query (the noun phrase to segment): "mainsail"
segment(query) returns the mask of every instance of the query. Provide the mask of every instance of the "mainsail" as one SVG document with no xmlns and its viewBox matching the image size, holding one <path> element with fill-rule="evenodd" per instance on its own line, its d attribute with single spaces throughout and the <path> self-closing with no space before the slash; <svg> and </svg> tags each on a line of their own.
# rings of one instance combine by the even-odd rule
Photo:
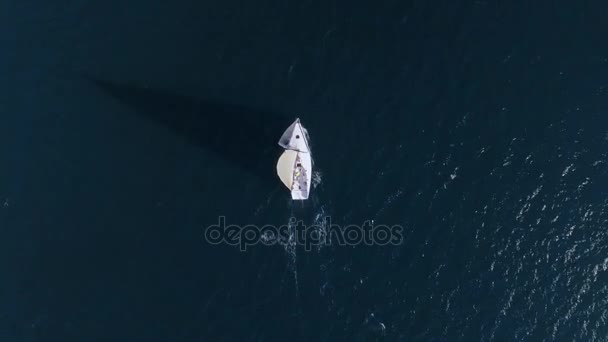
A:
<svg viewBox="0 0 608 342">
<path fill-rule="evenodd" d="M 296 164 L 297 152 L 292 150 L 285 150 L 278 160 L 276 168 L 277 168 L 277 173 L 279 177 L 282 182 L 288 189 L 292 189 L 294 177 L 293 177 L 295 162 Z"/>
</svg>

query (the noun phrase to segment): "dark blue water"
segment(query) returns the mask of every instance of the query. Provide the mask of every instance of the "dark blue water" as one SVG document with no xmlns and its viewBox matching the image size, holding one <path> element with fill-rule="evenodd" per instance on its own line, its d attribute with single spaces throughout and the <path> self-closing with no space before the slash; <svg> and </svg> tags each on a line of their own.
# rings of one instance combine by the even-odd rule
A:
<svg viewBox="0 0 608 342">
<path fill-rule="evenodd" d="M 527 4 L 488 1 L 300 2 L 262 1 L 4 1 L 0 7 L 0 341 L 586 341 L 606 341 L 608 334 L 607 137 L 608 85 L 607 7 L 599 2 Z M 328 215 L 336 225 L 359 224 L 366 220 L 405 227 L 403 243 L 398 246 L 326 246 L 307 252 L 300 246 L 253 246 L 243 253 L 233 246 L 208 244 L 203 237 L 204 229 L 223 215 L 233 224 L 286 224 L 293 215 L 311 225 Z M 321 182 L 306 205 L 293 205 L 274 172 L 280 134 L 297 115 L 307 127 Z"/>
</svg>

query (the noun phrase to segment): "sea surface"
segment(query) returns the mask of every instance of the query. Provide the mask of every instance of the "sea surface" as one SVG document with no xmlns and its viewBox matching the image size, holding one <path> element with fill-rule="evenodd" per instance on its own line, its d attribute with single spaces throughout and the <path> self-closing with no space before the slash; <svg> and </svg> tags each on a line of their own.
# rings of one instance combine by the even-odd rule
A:
<svg viewBox="0 0 608 342">
<path fill-rule="evenodd" d="M 312 1 L 5 0 L 0 3 L 0 341 L 608 341 L 608 5 L 599 1 L 544 2 L 504 1 Z M 335 225 L 359 225 L 367 221 L 404 228 L 400 245 L 316 246 L 309 251 L 297 243 L 256 244 L 242 251 L 236 246 L 206 242 L 205 229 L 222 218 L 229 224 L 286 225 L 293 217 L 327 234 L 327 218 Z M 317 181 L 308 202 L 293 203 L 275 173 L 279 135 L 298 116 L 308 128 Z"/>
</svg>

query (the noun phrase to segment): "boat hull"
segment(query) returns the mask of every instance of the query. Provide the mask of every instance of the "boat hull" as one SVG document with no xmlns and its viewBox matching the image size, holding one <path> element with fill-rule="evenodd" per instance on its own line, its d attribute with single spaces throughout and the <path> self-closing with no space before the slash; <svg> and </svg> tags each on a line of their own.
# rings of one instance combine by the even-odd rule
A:
<svg viewBox="0 0 608 342">
<path fill-rule="evenodd" d="M 294 168 L 293 183 L 291 190 L 291 195 L 293 200 L 304 200 L 308 199 L 310 193 L 310 189 L 312 178 L 312 162 L 311 158 L 310 153 L 303 153 L 299 152 L 296 160 L 296 164 Z"/>
<path fill-rule="evenodd" d="M 288 127 L 279 140 L 279 145 L 285 149 L 277 163 L 277 173 L 282 182 L 290 191 L 293 200 L 305 200 L 309 197 L 312 179 L 312 158 L 308 144 L 308 135 L 306 130 L 301 124 L 298 118 Z"/>
</svg>

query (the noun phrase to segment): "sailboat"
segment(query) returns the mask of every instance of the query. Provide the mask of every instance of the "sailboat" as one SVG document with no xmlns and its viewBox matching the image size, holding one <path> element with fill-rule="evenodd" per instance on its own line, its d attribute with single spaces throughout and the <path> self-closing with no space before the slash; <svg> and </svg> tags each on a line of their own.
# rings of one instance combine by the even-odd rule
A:
<svg viewBox="0 0 608 342">
<path fill-rule="evenodd" d="M 312 176 L 312 160 L 310 148 L 308 142 L 308 135 L 307 131 L 300 122 L 299 118 L 297 118 L 286 130 L 281 137 L 278 143 L 284 150 L 277 163 L 277 173 L 281 181 L 290 191 L 293 200 L 304 200 L 308 199 L 310 191 Z"/>
</svg>

